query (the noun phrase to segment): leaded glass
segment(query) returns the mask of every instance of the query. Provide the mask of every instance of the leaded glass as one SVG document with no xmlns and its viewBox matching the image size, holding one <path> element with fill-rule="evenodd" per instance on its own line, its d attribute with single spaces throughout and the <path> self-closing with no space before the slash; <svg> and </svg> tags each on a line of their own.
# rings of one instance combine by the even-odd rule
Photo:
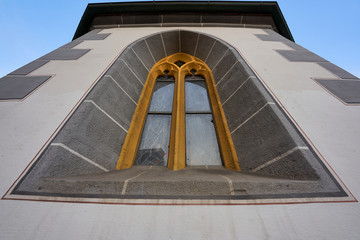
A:
<svg viewBox="0 0 360 240">
<path fill-rule="evenodd" d="M 167 165 L 168 157 L 169 145 L 170 131 L 171 115 L 160 115 L 148 114 L 139 148 L 136 156 L 135 165 L 150 165 L 165 166 Z"/>
<path fill-rule="evenodd" d="M 211 110 L 208 97 L 207 92 L 205 81 L 186 81 L 185 84 L 185 108 L 186 112 L 211 112 Z"/>
<path fill-rule="evenodd" d="M 172 110 L 173 101 L 174 87 L 174 83 L 164 82 L 156 82 L 149 110 L 150 112 L 154 111 L 155 112 L 171 112 Z"/>
<path fill-rule="evenodd" d="M 213 122 L 212 114 L 186 114 L 186 161 L 187 165 L 222 165 L 215 129 Z"/>
</svg>

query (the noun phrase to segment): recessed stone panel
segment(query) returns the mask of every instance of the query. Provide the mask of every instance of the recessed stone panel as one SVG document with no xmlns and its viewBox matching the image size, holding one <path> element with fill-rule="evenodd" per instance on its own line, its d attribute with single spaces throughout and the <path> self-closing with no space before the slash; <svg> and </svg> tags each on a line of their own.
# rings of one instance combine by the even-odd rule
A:
<svg viewBox="0 0 360 240">
<path fill-rule="evenodd" d="M 8 75 L 0 79 L 0 100 L 21 99 L 25 97 L 33 91 L 42 84 L 48 80 L 52 76 L 24 76 L 12 75 Z"/>
<path fill-rule="evenodd" d="M 356 79 L 358 78 L 345 70 L 337 66 L 330 62 L 320 62 L 322 63 L 317 63 L 321 66 L 334 74 L 340 78 L 345 79 Z"/>
<path fill-rule="evenodd" d="M 346 103 L 351 104 L 359 104 L 360 102 L 360 79 L 336 80 L 328 79 L 330 80 L 322 79 L 315 79 L 315 82 L 316 81 L 333 94 L 340 99 Z"/>
<path fill-rule="evenodd" d="M 26 75 L 37 69 L 42 66 L 49 62 L 50 61 L 46 61 L 36 60 L 10 73 L 9 75 Z"/>
<path fill-rule="evenodd" d="M 39 60 L 75 60 L 79 58 L 91 50 L 89 49 L 75 49 L 63 48 L 59 48 L 49 53 L 44 56 L 39 58 Z"/>
<path fill-rule="evenodd" d="M 325 62 L 328 61 L 315 54 L 309 51 L 305 50 L 274 50 L 276 51 L 281 55 L 287 59 L 287 60 L 295 62 Z"/>
</svg>

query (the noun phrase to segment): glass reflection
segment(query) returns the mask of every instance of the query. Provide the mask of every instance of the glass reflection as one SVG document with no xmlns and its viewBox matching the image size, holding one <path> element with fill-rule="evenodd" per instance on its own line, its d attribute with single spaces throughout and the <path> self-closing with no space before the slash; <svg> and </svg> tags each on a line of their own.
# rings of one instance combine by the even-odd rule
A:
<svg viewBox="0 0 360 240">
<path fill-rule="evenodd" d="M 187 165 L 222 165 L 217 139 L 213 122 L 212 114 L 186 114 L 186 161 Z"/>
<path fill-rule="evenodd" d="M 142 137 L 134 165 L 149 165 L 166 166 L 168 159 L 169 143 L 170 133 L 171 115 L 158 115 L 148 114 Z"/>
<path fill-rule="evenodd" d="M 174 83 L 162 82 L 156 82 L 152 98 L 150 105 L 149 111 L 160 112 L 172 112 L 173 99 L 174 87 Z"/>
<path fill-rule="evenodd" d="M 206 87 L 205 81 L 196 81 L 192 82 L 186 81 L 185 84 L 185 108 L 186 112 L 209 112 L 211 111 L 208 97 Z"/>
</svg>

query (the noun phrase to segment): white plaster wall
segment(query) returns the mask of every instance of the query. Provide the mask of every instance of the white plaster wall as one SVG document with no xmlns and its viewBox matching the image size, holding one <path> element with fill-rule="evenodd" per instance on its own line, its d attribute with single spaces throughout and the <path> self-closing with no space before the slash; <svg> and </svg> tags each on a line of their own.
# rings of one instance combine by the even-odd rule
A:
<svg viewBox="0 0 360 240">
<path fill-rule="evenodd" d="M 200 206 L 122 205 L 88 204 L 0 200 L 0 239 L 359 239 L 360 212 L 359 203 L 332 203 L 220 206 Z M 331 73 L 314 63 L 297 63 L 288 61 L 272 49 L 291 49 L 282 43 L 261 41 L 254 34 L 265 33 L 259 29 L 203 28 L 184 28 L 218 36 L 238 49 L 300 127 L 354 195 L 358 198 L 360 194 L 360 178 L 357 172 L 360 167 L 360 150 L 358 146 L 360 142 L 360 106 L 346 106 L 330 95 L 313 81 L 310 77 L 327 78 L 337 78 Z M 23 101 L 0 102 L 0 194 L 4 194 L 79 100 L 113 60 L 119 55 L 124 47 L 142 36 L 157 32 L 177 28 L 142 28 L 130 29 L 104 29 L 102 33 L 113 33 L 103 41 L 85 41 L 74 48 L 91 48 L 92 50 L 76 61 L 52 61 L 33 72 L 31 75 L 55 75 L 48 82 Z"/>
</svg>

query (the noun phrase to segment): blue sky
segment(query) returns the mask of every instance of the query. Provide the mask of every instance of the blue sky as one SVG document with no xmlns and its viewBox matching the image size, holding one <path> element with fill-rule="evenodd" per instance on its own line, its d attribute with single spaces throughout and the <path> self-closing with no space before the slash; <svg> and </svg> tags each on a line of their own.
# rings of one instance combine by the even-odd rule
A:
<svg viewBox="0 0 360 240">
<path fill-rule="evenodd" d="M 57 48 L 71 40 L 84 11 L 89 2 L 81 0 L 34 0 L 30 1 L 22 0 L 0 0 L 0 25 L 2 33 L 0 39 L 0 77 L 1 77 L 22 66 Z M 360 78 L 360 0 L 345 0 L 341 1 L 325 0 L 278 0 L 279 5 L 296 42 L 304 47 L 350 72 Z M 94 1 L 98 2 L 110 2 L 108 1 Z"/>
</svg>

